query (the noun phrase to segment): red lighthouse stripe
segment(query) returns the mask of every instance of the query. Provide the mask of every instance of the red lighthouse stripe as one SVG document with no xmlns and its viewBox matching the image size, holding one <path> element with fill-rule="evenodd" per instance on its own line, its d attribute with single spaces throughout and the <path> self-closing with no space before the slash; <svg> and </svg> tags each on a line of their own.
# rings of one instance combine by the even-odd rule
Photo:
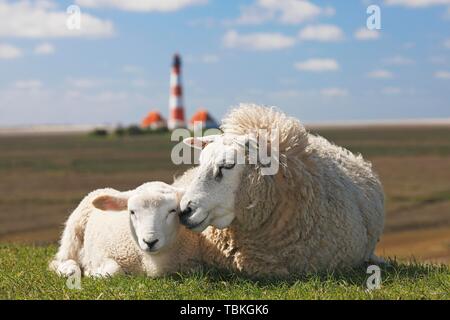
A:
<svg viewBox="0 0 450 320">
<path fill-rule="evenodd" d="M 174 66 L 172 69 L 172 73 L 178 75 L 180 74 L 180 66 Z"/>
<path fill-rule="evenodd" d="M 176 109 L 171 109 L 171 113 L 170 118 L 176 120 L 184 121 L 184 109 L 182 108 L 174 108 Z"/>
<path fill-rule="evenodd" d="M 172 95 L 177 96 L 182 96 L 182 87 L 178 85 L 176 87 L 175 85 L 172 89 Z"/>
</svg>

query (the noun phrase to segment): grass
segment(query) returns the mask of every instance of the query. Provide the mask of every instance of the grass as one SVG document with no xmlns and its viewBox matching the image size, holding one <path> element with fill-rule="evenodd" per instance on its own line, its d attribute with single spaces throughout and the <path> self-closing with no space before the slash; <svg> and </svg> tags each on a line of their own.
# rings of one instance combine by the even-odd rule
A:
<svg viewBox="0 0 450 320">
<path fill-rule="evenodd" d="M 391 261 L 390 266 L 382 267 L 382 287 L 377 290 L 367 291 L 365 285 L 368 275 L 363 267 L 343 273 L 321 274 L 294 277 L 287 280 L 251 280 L 238 275 L 214 270 L 170 276 L 157 279 L 152 279 L 141 276 L 122 276 L 105 279 L 93 279 L 83 278 L 81 284 L 82 290 L 69 289 L 66 285 L 66 280 L 58 277 L 47 270 L 47 264 L 56 250 L 55 246 L 36 247 L 21 245 L 0 245 L 0 299 L 450 299 L 450 267 L 442 265 L 419 264 L 412 262 L 407 264 Z"/>
</svg>

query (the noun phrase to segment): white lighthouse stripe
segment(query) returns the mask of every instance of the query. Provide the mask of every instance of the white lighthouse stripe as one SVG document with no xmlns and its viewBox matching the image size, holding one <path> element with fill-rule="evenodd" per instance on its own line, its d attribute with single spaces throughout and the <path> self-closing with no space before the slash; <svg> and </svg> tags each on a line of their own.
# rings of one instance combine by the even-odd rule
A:
<svg viewBox="0 0 450 320">
<path fill-rule="evenodd" d="M 184 128 L 185 126 L 185 125 L 184 121 L 182 121 L 175 119 L 170 119 L 168 123 L 168 126 L 170 130 L 172 130 L 178 128 Z"/>
<path fill-rule="evenodd" d="M 181 76 L 176 75 L 172 73 L 170 79 L 170 86 L 172 87 L 176 86 L 181 85 Z"/>
<path fill-rule="evenodd" d="M 169 105 L 171 109 L 176 108 L 182 108 L 183 106 L 183 104 L 182 97 L 178 96 L 170 96 L 169 103 Z"/>
</svg>

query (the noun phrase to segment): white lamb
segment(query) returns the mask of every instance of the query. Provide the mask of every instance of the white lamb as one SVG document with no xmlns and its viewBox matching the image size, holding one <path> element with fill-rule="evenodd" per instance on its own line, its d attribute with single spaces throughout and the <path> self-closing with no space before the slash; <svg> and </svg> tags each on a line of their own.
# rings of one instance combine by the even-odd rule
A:
<svg viewBox="0 0 450 320">
<path fill-rule="evenodd" d="M 51 269 L 61 275 L 66 276 L 83 271 L 85 276 L 98 277 L 111 276 L 122 273 L 133 274 L 143 273 L 153 277 L 190 269 L 197 264 L 199 236 L 180 226 L 177 214 L 177 209 L 181 193 L 179 189 L 161 182 L 152 182 L 143 185 L 135 190 L 122 192 L 112 189 L 102 189 L 92 192 L 85 197 L 68 219 L 57 255 L 50 265 Z"/>
</svg>

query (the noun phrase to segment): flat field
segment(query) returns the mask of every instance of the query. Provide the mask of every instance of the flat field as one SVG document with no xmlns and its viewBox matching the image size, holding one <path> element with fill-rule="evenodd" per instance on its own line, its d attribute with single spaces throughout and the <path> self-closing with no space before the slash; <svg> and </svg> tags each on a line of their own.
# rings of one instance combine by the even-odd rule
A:
<svg viewBox="0 0 450 320">
<path fill-rule="evenodd" d="M 359 152 L 372 162 L 384 185 L 386 196 L 386 220 L 385 231 L 377 250 L 380 256 L 396 258 L 391 267 L 383 269 L 383 290 L 370 293 L 365 291 L 366 270 L 358 270 L 345 274 L 314 275 L 285 281 L 254 282 L 237 276 L 213 271 L 191 275 L 183 275 L 153 280 L 140 277 L 122 277 L 104 280 L 83 280 L 83 291 L 75 292 L 65 288 L 65 279 L 60 279 L 46 271 L 46 265 L 56 249 L 55 244 L 62 229 L 62 224 L 83 196 L 91 190 L 107 186 L 122 190 L 130 189 L 144 182 L 152 180 L 172 181 L 173 177 L 184 172 L 188 166 L 174 166 L 170 159 L 172 144 L 168 134 L 159 134 L 129 137 L 90 137 L 86 135 L 56 135 L 0 136 L 0 298 L 148 298 L 152 299 L 179 298 L 251 298 L 259 299 L 338 298 L 449 298 L 450 272 L 448 267 L 437 264 L 450 264 L 450 127 L 430 126 L 387 126 L 381 127 L 314 128 L 310 130 L 354 152 Z"/>
<path fill-rule="evenodd" d="M 146 181 L 157 180 L 171 182 L 174 176 L 181 174 L 188 166 L 174 166 L 170 159 L 172 144 L 167 133 L 132 137 L 90 137 L 86 135 L 52 135 L 0 136 L 0 242 L 14 242 L 40 244 L 55 243 L 61 231 L 62 224 L 83 196 L 91 190 L 107 186 L 122 190 L 131 189 Z M 450 263 L 450 127 L 430 126 L 416 127 L 400 126 L 379 127 L 315 128 L 311 130 L 354 152 L 359 152 L 372 162 L 383 183 L 386 195 L 386 223 L 384 235 L 378 247 L 378 254 L 405 259 L 413 258 L 422 261 Z"/>
</svg>

